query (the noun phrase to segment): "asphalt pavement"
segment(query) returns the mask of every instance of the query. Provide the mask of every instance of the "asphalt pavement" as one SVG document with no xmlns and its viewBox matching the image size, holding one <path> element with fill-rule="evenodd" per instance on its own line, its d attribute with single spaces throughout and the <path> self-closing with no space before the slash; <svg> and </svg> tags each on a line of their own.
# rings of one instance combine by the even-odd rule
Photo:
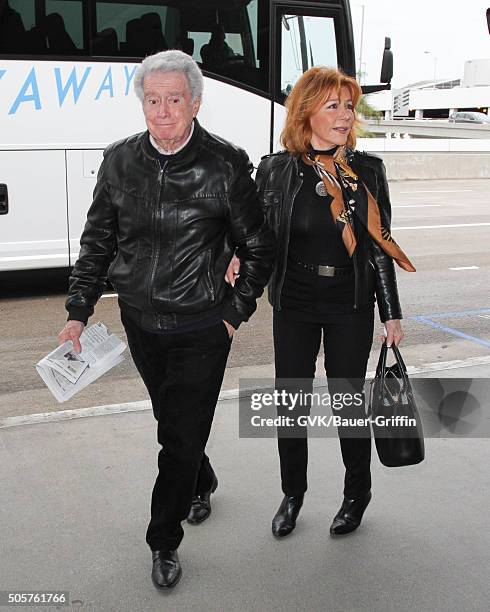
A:
<svg viewBox="0 0 490 612">
<path fill-rule="evenodd" d="M 414 275 L 398 269 L 397 275 L 404 320 L 405 337 L 402 348 L 406 364 L 419 367 L 436 362 L 451 362 L 488 356 L 490 352 L 490 259 L 488 255 L 490 212 L 488 201 L 490 180 L 481 179 L 466 181 L 399 181 L 390 184 L 393 207 L 394 237 L 414 262 L 417 271 Z M 64 409 L 50 394 L 35 370 L 34 364 L 55 347 L 58 333 L 66 319 L 64 304 L 67 287 L 67 275 L 43 270 L 20 274 L 0 275 L 0 417 L 39 413 Z M 240 378 L 273 374 L 272 312 L 265 296 L 259 301 L 257 311 L 248 323 L 242 325 L 235 335 L 224 382 L 224 389 L 236 389 Z M 146 391 L 129 356 L 123 363 L 70 401 L 70 409 L 145 400 Z M 115 333 L 124 338 L 124 331 L 119 317 L 116 297 L 110 288 L 97 305 L 93 321 L 101 320 Z M 375 344 L 368 369 L 373 369 L 378 358 Z M 376 322 L 376 336 L 381 330 L 381 324 Z M 319 361 L 318 373 L 323 371 Z"/>
</svg>

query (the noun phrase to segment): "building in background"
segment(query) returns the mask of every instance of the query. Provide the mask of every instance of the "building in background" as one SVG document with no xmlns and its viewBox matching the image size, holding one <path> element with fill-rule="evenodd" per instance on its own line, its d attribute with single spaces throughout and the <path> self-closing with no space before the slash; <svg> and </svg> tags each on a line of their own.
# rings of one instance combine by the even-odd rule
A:
<svg viewBox="0 0 490 612">
<path fill-rule="evenodd" d="M 473 111 L 489 113 L 490 103 L 490 59 L 477 59 L 465 61 L 464 73 L 462 78 L 432 81 L 422 81 L 407 85 L 402 88 L 379 92 L 368 96 L 368 103 L 377 110 L 383 112 L 386 119 L 396 117 L 421 119 L 425 118 L 440 119 L 446 119 L 455 111 Z"/>
</svg>

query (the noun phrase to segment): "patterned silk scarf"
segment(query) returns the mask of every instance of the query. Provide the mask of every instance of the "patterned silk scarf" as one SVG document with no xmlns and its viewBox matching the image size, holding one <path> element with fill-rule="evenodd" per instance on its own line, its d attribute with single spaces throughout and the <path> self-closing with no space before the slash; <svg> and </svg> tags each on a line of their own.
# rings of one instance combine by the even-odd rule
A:
<svg viewBox="0 0 490 612">
<path fill-rule="evenodd" d="M 346 154 L 346 146 L 338 148 L 333 156 L 308 154 L 301 156 L 305 163 L 314 167 L 323 184 L 324 188 L 333 199 L 330 205 L 331 214 L 337 227 L 341 233 L 342 239 L 350 257 L 353 255 L 356 245 L 356 240 L 353 228 L 352 217 L 354 213 L 371 236 L 382 249 L 402 268 L 410 272 L 415 272 L 415 268 L 405 254 L 392 237 L 388 229 L 382 225 L 379 207 L 374 197 L 348 164 Z"/>
</svg>

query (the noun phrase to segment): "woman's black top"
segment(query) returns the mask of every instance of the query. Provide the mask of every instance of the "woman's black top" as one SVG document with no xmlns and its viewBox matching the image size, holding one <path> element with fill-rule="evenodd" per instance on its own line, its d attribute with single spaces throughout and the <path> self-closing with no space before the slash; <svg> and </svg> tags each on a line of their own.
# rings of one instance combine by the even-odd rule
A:
<svg viewBox="0 0 490 612">
<path fill-rule="evenodd" d="M 294 200 L 291 219 L 287 269 L 281 297 L 282 306 L 292 315 L 295 311 L 302 320 L 333 322 L 335 315 L 358 314 L 360 310 L 354 310 L 354 271 L 352 261 L 348 254 L 339 231 L 335 225 L 330 209 L 332 196 L 319 196 L 316 192 L 315 188 L 320 179 L 312 166 L 306 164 L 300 158 L 298 167 L 303 176 L 303 183 Z M 321 276 L 298 265 L 295 260 L 314 265 L 326 265 L 345 268 L 352 267 L 352 272 L 347 275 L 329 277 Z M 336 148 L 326 151 L 313 151 L 318 154 L 334 155 Z"/>
</svg>

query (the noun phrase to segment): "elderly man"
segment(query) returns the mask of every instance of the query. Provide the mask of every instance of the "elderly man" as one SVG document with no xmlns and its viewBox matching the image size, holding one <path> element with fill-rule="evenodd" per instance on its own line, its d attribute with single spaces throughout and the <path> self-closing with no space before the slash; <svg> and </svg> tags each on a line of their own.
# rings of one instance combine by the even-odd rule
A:
<svg viewBox="0 0 490 612">
<path fill-rule="evenodd" d="M 196 120 L 203 89 L 203 77 L 192 57 L 173 49 L 145 58 L 135 76 L 134 88 L 142 103 L 148 131 L 122 140 L 106 148 L 81 242 L 80 255 L 71 276 L 67 302 L 68 322 L 58 337 L 62 341 L 73 339 L 75 350 L 80 350 L 79 337 L 109 278 L 116 291 L 132 357 L 150 395 L 155 417 L 158 421 L 159 469 L 152 496 L 151 517 L 146 537 L 153 559 L 152 580 L 157 588 L 171 588 L 182 576 L 177 550 L 183 536 L 182 520 L 199 523 L 210 515 L 210 495 L 216 489 L 217 479 L 205 451 L 234 330 L 253 313 L 271 271 L 274 241 L 266 225 L 251 176 L 252 165 L 244 151 L 203 129 Z M 233 287 L 223 280 L 235 249 L 241 261 L 241 272 Z"/>
</svg>

